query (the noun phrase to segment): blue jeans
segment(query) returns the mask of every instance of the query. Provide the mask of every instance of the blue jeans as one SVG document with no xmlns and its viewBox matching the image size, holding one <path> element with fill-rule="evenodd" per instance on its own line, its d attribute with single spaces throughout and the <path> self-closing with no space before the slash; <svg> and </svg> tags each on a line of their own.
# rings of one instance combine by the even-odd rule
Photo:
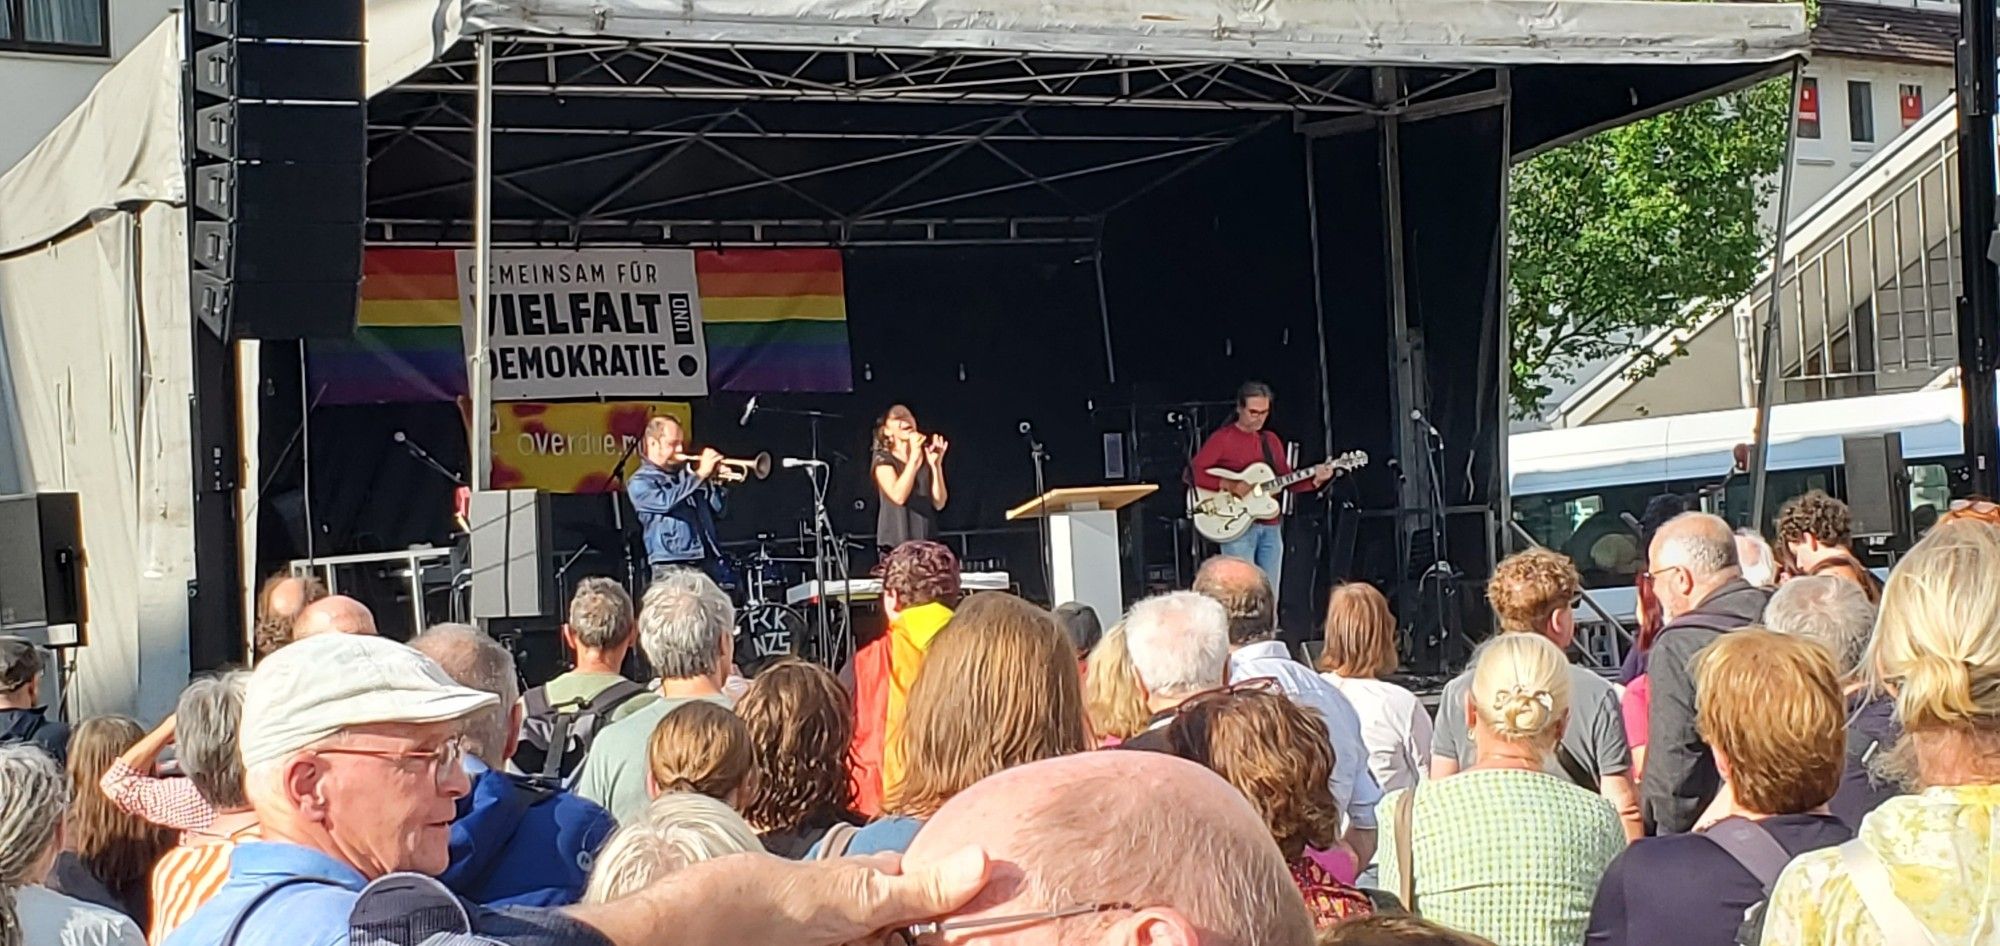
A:
<svg viewBox="0 0 2000 946">
<path fill-rule="evenodd" d="M 1281 526 L 1276 523 L 1260 523 L 1252 523 L 1248 531 L 1237 538 L 1220 544 L 1220 553 L 1253 562 L 1263 571 L 1272 584 L 1275 600 L 1284 554 Z"/>
</svg>

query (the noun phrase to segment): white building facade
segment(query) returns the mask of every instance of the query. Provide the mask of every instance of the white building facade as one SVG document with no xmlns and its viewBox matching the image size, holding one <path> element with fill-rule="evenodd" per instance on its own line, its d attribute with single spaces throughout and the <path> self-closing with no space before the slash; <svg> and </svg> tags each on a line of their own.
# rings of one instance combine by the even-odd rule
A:
<svg viewBox="0 0 2000 946">
<path fill-rule="evenodd" d="M 88 94 L 105 72 L 181 4 L 172 0 L 0 0 L 0 91 L 0 171 L 12 167 Z"/>
</svg>

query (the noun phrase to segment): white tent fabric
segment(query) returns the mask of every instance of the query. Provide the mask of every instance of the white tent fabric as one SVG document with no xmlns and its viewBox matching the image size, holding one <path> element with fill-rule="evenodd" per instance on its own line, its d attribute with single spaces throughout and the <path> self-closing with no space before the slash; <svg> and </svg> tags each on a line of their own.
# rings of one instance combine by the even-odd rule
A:
<svg viewBox="0 0 2000 946">
<path fill-rule="evenodd" d="M 179 104 L 180 41 L 172 18 L 108 73 L 91 95 L 16 167 L 0 178 L 0 328 L 4 328 L 24 489 L 78 492 L 83 523 L 89 634 L 68 699 L 73 714 L 135 713 L 152 720 L 169 711 L 187 676 L 187 583 L 193 576 L 192 522 L 193 468 L 189 436 L 190 350 Z"/>
<path fill-rule="evenodd" d="M 463 0 L 465 31 L 514 31 L 681 42 L 946 49 L 1157 58 L 1287 60 L 1389 64 L 1670 64 L 1771 62 L 1806 49 L 1804 7 L 1795 3 L 1691 3 L 1656 0 L 1074 0 L 1056 4 L 1044 0 Z"/>
</svg>

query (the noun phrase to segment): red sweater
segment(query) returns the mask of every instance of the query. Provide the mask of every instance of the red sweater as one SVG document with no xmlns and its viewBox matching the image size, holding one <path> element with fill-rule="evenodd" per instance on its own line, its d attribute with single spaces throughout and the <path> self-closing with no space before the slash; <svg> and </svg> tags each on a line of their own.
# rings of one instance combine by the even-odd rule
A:
<svg viewBox="0 0 2000 946">
<path fill-rule="evenodd" d="M 1265 447 L 1259 443 L 1260 438 L 1268 445 L 1272 468 L 1279 477 L 1294 472 L 1286 458 L 1283 444 L 1276 435 L 1267 429 L 1254 434 L 1245 431 L 1232 422 L 1211 434 L 1191 460 L 1192 474 L 1195 485 L 1203 489 L 1218 490 L 1223 488 L 1221 479 L 1206 472 L 1210 468 L 1219 467 L 1232 470 L 1240 470 L 1252 464 L 1265 461 Z M 1289 488 L 1295 492 L 1309 492 L 1315 488 L 1311 480 L 1307 478 Z M 1275 517 L 1265 522 L 1277 522 Z"/>
</svg>

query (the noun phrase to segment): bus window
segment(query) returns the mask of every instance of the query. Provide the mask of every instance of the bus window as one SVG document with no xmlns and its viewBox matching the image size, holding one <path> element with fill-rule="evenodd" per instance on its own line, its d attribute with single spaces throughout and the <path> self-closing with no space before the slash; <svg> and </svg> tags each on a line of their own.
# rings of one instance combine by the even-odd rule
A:
<svg viewBox="0 0 2000 946">
<path fill-rule="evenodd" d="M 1920 536 L 1948 509 L 1951 499 L 1950 473 L 1943 463 L 1910 464 L 1906 469 L 1910 479 L 1909 494 L 1913 532 Z"/>
</svg>

